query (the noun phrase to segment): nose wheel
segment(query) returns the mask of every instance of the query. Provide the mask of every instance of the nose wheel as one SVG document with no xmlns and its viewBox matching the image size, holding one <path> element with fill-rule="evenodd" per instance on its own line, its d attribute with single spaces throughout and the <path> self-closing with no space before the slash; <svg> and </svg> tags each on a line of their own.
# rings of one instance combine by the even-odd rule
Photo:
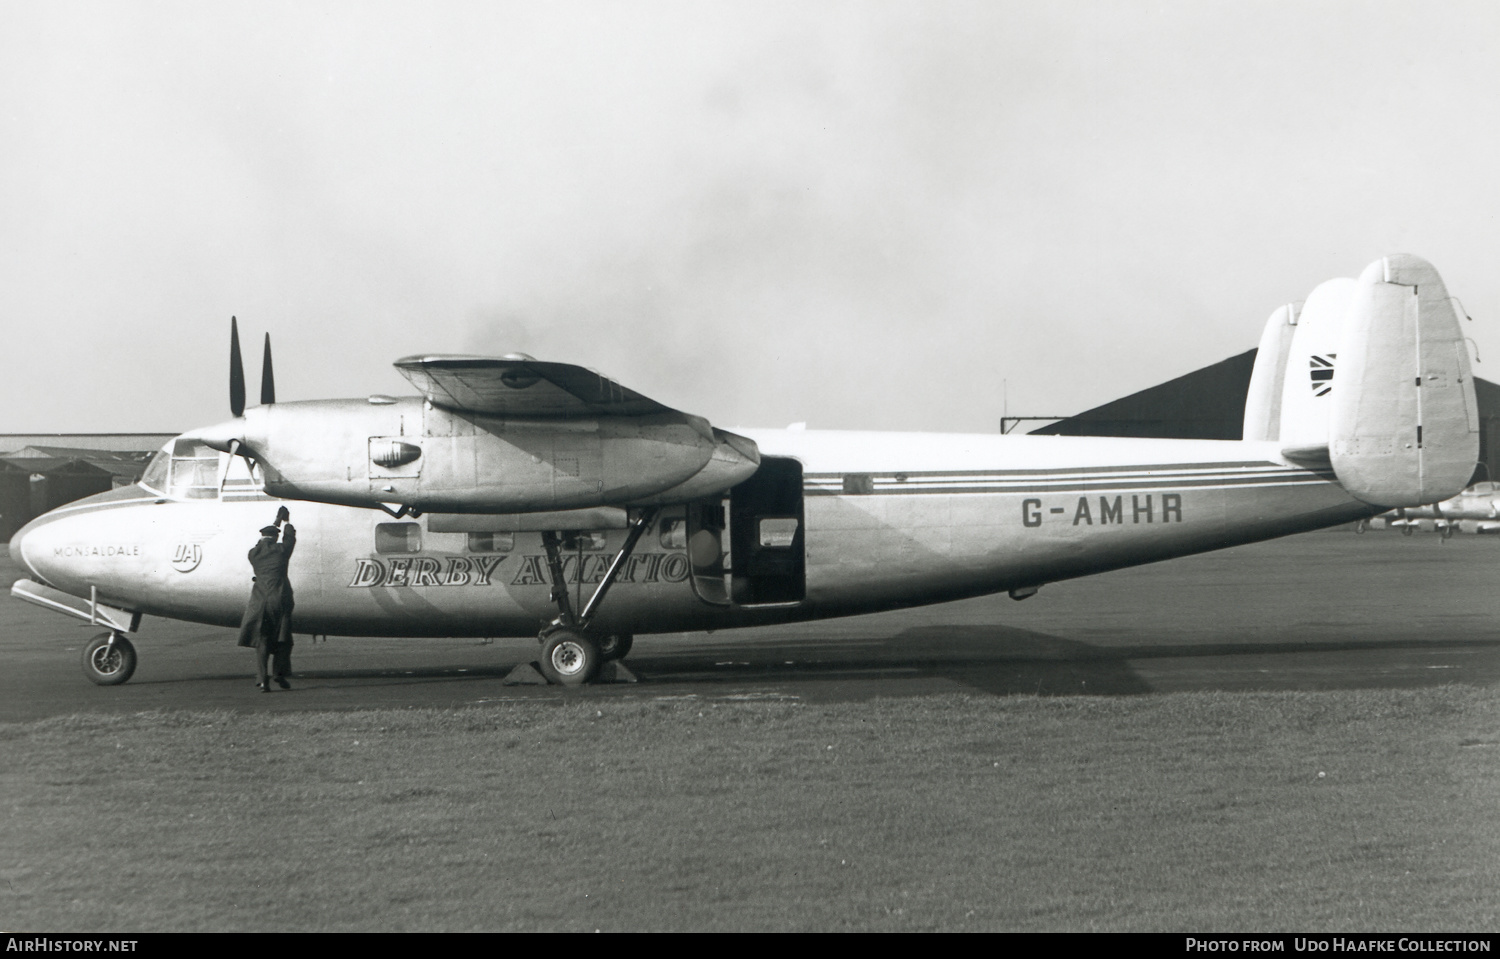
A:
<svg viewBox="0 0 1500 959">
<path fill-rule="evenodd" d="M 104 632 L 93 638 L 83 650 L 82 665 L 86 677 L 95 684 L 108 686 L 123 684 L 131 678 L 137 663 L 137 655 L 132 643 L 122 634 L 117 632 Z"/>
</svg>

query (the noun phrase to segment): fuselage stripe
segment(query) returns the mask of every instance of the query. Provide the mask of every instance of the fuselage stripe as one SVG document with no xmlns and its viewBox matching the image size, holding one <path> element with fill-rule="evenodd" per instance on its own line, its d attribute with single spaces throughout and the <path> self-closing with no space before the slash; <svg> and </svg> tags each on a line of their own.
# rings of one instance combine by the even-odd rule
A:
<svg viewBox="0 0 1500 959">
<path fill-rule="evenodd" d="M 931 478 L 974 475 L 1002 475 L 1025 476 L 1068 474 L 1167 473 L 1216 472 L 1242 473 L 1248 471 L 1296 472 L 1299 468 L 1266 461 L 1249 462 L 1215 462 L 1211 463 L 1143 464 L 1117 466 L 1104 466 L 1082 465 L 1069 467 L 1027 468 L 1000 468 L 953 470 L 877 470 L 864 472 L 880 475 L 894 475 L 898 473 L 911 477 Z M 839 476 L 842 472 L 807 472 L 805 476 L 824 478 Z"/>
<path fill-rule="evenodd" d="M 1093 476 L 997 477 L 992 474 L 948 478 L 940 482 L 904 480 L 858 474 L 859 480 L 852 482 L 846 477 L 805 479 L 804 494 L 814 496 L 843 495 L 893 495 L 959 493 L 1006 493 L 1159 489 L 1220 489 L 1250 487 L 1282 487 L 1328 484 L 1331 478 L 1304 471 L 1273 473 L 1163 476 L 1159 474 Z"/>
<path fill-rule="evenodd" d="M 847 496 L 853 498 L 876 496 L 959 495 L 1020 495 L 1028 493 L 1125 493 L 1133 491 L 1157 489 L 1205 491 L 1232 489 L 1268 489 L 1310 485 L 1305 483 L 1239 483 L 1235 484 L 1130 484 L 1089 486 L 1040 484 L 1003 490 L 992 487 L 958 487 L 940 490 L 923 490 L 877 489 L 869 493 L 847 493 L 841 490 L 825 489 L 804 489 L 804 496 L 811 497 Z"/>
</svg>

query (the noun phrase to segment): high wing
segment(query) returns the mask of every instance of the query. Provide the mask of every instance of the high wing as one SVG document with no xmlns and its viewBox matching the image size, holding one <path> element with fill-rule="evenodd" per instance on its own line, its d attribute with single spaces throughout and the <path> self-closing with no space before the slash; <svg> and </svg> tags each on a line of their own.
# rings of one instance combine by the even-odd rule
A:
<svg viewBox="0 0 1500 959">
<path fill-rule="evenodd" d="M 520 354 L 497 358 L 465 355 L 419 355 L 402 358 L 393 364 L 430 403 L 443 408 L 510 417 L 562 418 L 596 416 L 640 416 L 678 412 L 579 365 L 536 360 Z"/>
<path fill-rule="evenodd" d="M 667 407 L 581 366 L 537 360 L 521 353 L 498 357 L 427 354 L 405 357 L 394 364 L 421 393 L 421 397 L 271 402 L 237 412 L 234 420 L 182 436 L 217 450 L 254 457 L 263 469 L 266 493 L 279 497 L 381 509 L 399 516 L 418 513 L 515 514 L 606 508 L 636 509 L 683 503 L 722 493 L 755 474 L 760 462 L 755 442 L 713 427 L 706 419 Z M 242 383 L 235 333 L 231 334 L 231 383 Z M 232 386 L 232 402 L 244 390 Z"/>
</svg>

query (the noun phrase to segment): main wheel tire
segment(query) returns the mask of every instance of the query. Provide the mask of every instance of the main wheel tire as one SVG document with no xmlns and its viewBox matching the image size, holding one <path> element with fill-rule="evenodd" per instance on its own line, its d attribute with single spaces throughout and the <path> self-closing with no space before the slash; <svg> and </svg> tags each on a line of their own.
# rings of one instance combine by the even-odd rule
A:
<svg viewBox="0 0 1500 959">
<path fill-rule="evenodd" d="M 558 629 L 547 635 L 543 641 L 540 664 L 545 677 L 554 684 L 568 686 L 578 686 L 590 682 L 597 674 L 603 659 L 594 639 L 581 632 L 568 629 Z"/>
<path fill-rule="evenodd" d="M 623 660 L 629 653 L 633 645 L 633 634 L 610 634 L 600 638 L 598 644 L 600 653 L 603 661 Z"/>
<path fill-rule="evenodd" d="M 133 646 L 125 636 L 106 632 L 95 637 L 84 648 L 82 659 L 84 673 L 91 682 L 100 685 L 119 685 L 129 680 L 137 664 L 137 655 Z M 113 635 L 113 644 L 109 643 Z"/>
</svg>

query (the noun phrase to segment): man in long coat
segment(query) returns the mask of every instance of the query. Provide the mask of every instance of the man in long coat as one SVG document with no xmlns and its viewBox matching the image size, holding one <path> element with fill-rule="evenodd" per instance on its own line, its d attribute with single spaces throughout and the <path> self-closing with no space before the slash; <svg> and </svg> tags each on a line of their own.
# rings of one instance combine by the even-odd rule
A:
<svg viewBox="0 0 1500 959">
<path fill-rule="evenodd" d="M 284 506 L 279 509 L 275 523 L 260 530 L 262 538 L 247 554 L 254 571 L 252 590 L 240 627 L 238 645 L 257 649 L 258 688 L 269 693 L 271 678 L 283 689 L 288 689 L 291 669 L 293 591 L 287 574 L 289 561 L 295 548 L 296 532 L 289 520 L 289 510 Z M 270 680 L 267 671 L 268 659 L 271 663 Z"/>
</svg>

